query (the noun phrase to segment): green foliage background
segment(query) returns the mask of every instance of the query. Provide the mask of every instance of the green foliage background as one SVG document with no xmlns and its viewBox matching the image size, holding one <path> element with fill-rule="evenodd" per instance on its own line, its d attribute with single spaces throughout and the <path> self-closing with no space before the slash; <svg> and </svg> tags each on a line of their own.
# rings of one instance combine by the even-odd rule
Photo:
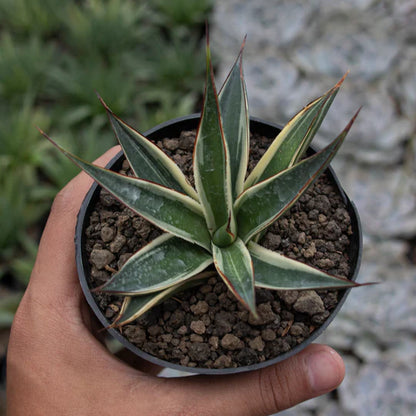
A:
<svg viewBox="0 0 416 416">
<path fill-rule="evenodd" d="M 35 125 L 40 127 L 68 149 L 88 160 L 94 159 L 116 142 L 105 113 L 94 92 L 100 94 L 113 111 L 142 132 L 163 121 L 199 110 L 204 78 L 204 27 L 212 8 L 213 0 L 157 0 L 150 2 L 143 0 L 0 0 L 0 328 L 6 328 L 10 325 L 21 295 L 28 281 L 36 253 L 38 241 L 52 201 L 56 194 L 79 170 L 65 159 L 37 132 Z"/>
</svg>

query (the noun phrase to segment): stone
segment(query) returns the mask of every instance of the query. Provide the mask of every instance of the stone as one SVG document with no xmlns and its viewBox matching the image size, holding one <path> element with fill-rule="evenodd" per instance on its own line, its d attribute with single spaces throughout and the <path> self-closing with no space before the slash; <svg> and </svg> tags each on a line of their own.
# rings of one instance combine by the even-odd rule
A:
<svg viewBox="0 0 416 416">
<path fill-rule="evenodd" d="M 297 337 L 300 336 L 301 336 L 305 337 L 309 335 L 309 333 L 308 329 L 304 324 L 300 323 L 294 323 L 291 327 L 289 332 L 291 336 L 292 335 Z"/>
<path fill-rule="evenodd" d="M 180 326 L 177 330 L 177 332 L 179 335 L 183 335 L 187 334 L 188 330 L 187 326 L 185 325 Z"/>
<path fill-rule="evenodd" d="M 123 332 L 126 337 L 132 342 L 140 345 L 141 344 L 146 340 L 146 331 L 134 325 L 127 325 L 126 327 L 125 325 Z"/>
<path fill-rule="evenodd" d="M 216 336 L 211 336 L 209 339 L 209 344 L 215 349 L 217 349 L 219 344 L 219 338 Z"/>
<path fill-rule="evenodd" d="M 334 261 L 328 258 L 325 258 L 317 260 L 316 265 L 319 268 L 323 270 L 328 270 L 332 269 L 335 265 Z"/>
<path fill-rule="evenodd" d="M 248 323 L 251 325 L 261 325 L 272 322 L 277 319 L 276 315 L 273 311 L 271 306 L 270 303 L 264 303 L 259 305 L 258 304 L 257 309 L 258 317 L 253 316 L 255 315 L 250 314 L 248 319 Z"/>
<path fill-rule="evenodd" d="M 101 238 L 103 241 L 104 242 L 110 242 L 114 238 L 115 232 L 114 228 L 108 227 L 109 226 L 104 226 L 101 230 Z"/>
<path fill-rule="evenodd" d="M 190 310 L 196 315 L 202 315 L 209 311 L 209 306 L 207 302 L 205 301 L 198 301 L 195 305 L 191 305 Z"/>
<path fill-rule="evenodd" d="M 188 354 L 191 360 L 197 362 L 203 362 L 209 359 L 210 355 L 210 349 L 208 345 L 204 343 L 196 342 L 195 343 L 191 343 L 188 349 Z"/>
<path fill-rule="evenodd" d="M 127 253 L 120 255 L 120 256 L 119 260 L 117 264 L 119 271 L 122 267 L 132 255 L 132 253 Z"/>
<path fill-rule="evenodd" d="M 114 197 L 107 191 L 103 189 L 102 189 L 100 193 L 100 202 L 106 207 L 111 207 L 114 203 L 115 205 L 116 201 Z"/>
<path fill-rule="evenodd" d="M 167 138 L 163 140 L 163 146 L 168 150 L 173 151 L 179 148 L 179 140 L 177 139 L 169 139 Z"/>
<path fill-rule="evenodd" d="M 281 239 L 280 235 L 276 234 L 268 233 L 265 236 L 265 240 L 270 247 L 271 250 L 277 250 L 279 247 L 281 243 Z"/>
<path fill-rule="evenodd" d="M 193 342 L 197 342 L 202 343 L 204 340 L 204 338 L 200 335 L 194 333 L 190 335 L 190 341 Z"/>
<path fill-rule="evenodd" d="M 299 292 L 295 290 L 282 290 L 277 292 L 280 299 L 284 301 L 287 305 L 292 305 L 297 299 L 299 295 Z"/>
<path fill-rule="evenodd" d="M 300 232 L 298 236 L 298 238 L 297 242 L 302 245 L 305 244 L 306 240 L 306 236 L 305 232 Z"/>
<path fill-rule="evenodd" d="M 232 334 L 226 334 L 221 340 L 221 345 L 224 349 L 231 350 L 235 350 L 242 349 L 244 346 L 244 342 L 239 339 L 239 338 Z"/>
<path fill-rule="evenodd" d="M 325 311 L 324 305 L 322 300 L 316 292 L 311 290 L 301 292 L 297 300 L 293 306 L 294 310 L 301 313 L 305 313 L 311 316 Z"/>
<path fill-rule="evenodd" d="M 258 336 L 253 339 L 249 341 L 249 345 L 253 350 L 260 351 L 260 352 L 264 350 L 265 344 L 261 336 Z"/>
<path fill-rule="evenodd" d="M 197 334 L 201 335 L 205 333 L 206 331 L 206 327 L 204 323 L 200 320 L 196 321 L 192 321 L 190 325 L 191 330 Z"/>
<path fill-rule="evenodd" d="M 184 321 L 184 312 L 177 309 L 173 311 L 171 317 L 170 317 L 168 322 L 169 326 L 170 326 L 176 329 L 182 326 Z"/>
<path fill-rule="evenodd" d="M 160 326 L 156 325 L 151 325 L 147 330 L 149 334 L 149 335 L 153 336 L 153 337 L 158 335 L 162 332 L 162 328 Z"/>
<path fill-rule="evenodd" d="M 308 259 L 309 258 L 313 258 L 316 253 L 316 247 L 314 242 L 311 242 L 308 248 L 302 250 L 302 253 L 304 257 Z"/>
<path fill-rule="evenodd" d="M 221 311 L 222 312 L 218 312 L 215 316 L 215 327 L 214 331 L 217 332 L 213 335 L 222 336 L 227 333 L 231 332 L 233 323 L 235 322 L 235 319 L 232 314 L 227 312 Z"/>
<path fill-rule="evenodd" d="M 115 258 L 114 254 L 108 250 L 104 249 L 94 249 L 91 254 L 91 261 L 95 267 L 99 270 L 103 269 L 103 268 L 111 263 Z"/>
<path fill-rule="evenodd" d="M 271 329 L 265 329 L 261 331 L 261 336 L 264 341 L 272 341 L 276 339 L 276 332 Z"/>
<path fill-rule="evenodd" d="M 230 367 L 231 363 L 231 359 L 229 356 L 225 355 L 220 355 L 214 362 L 213 366 L 215 367 L 213 368 L 226 368 Z"/>
<path fill-rule="evenodd" d="M 121 234 L 117 234 L 113 241 L 110 244 L 110 249 L 112 253 L 118 253 L 126 243 L 127 240 L 125 236 Z"/>
</svg>

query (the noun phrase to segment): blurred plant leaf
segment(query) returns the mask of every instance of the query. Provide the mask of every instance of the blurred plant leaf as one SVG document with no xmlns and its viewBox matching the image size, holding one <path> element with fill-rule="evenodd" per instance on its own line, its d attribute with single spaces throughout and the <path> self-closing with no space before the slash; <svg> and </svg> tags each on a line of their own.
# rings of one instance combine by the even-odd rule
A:
<svg viewBox="0 0 416 416">
<path fill-rule="evenodd" d="M 66 5 L 70 3 L 70 0 L 0 0 L 0 22 L 4 27 L 9 28 L 21 35 L 31 36 L 36 35 L 49 36 L 59 29 L 65 18 Z"/>
<path fill-rule="evenodd" d="M 26 41 L 18 41 L 11 37 L 10 33 L 4 33 L 0 39 L 0 96 L 9 102 L 9 104 L 30 94 L 35 97 L 42 93 L 47 86 L 49 79 L 48 75 L 53 61 L 56 59 L 57 51 L 54 45 L 44 42 L 39 38 L 33 35 Z"/>
<path fill-rule="evenodd" d="M 206 21 L 208 21 L 209 15 L 214 5 L 214 0 L 176 0 L 172 1 L 160 0 L 154 0 L 152 3 L 155 8 L 159 13 L 160 23 L 169 26 L 184 26 L 201 25 Z"/>
<path fill-rule="evenodd" d="M 128 72 L 122 65 L 116 64 L 109 66 L 100 58 L 84 60 L 65 56 L 62 65 L 50 68 L 51 83 L 50 96 L 56 100 L 62 100 L 59 110 L 54 112 L 54 116 L 67 122 L 72 119 L 81 122 L 87 122 L 94 118 L 101 119 L 102 126 L 106 121 L 106 116 L 99 101 L 95 95 L 96 91 L 101 95 L 117 114 L 131 114 L 132 110 L 131 103 L 135 102 L 135 88 L 131 88 L 135 83 L 134 75 Z M 77 117 L 74 117 L 74 111 L 77 111 Z"/>
<path fill-rule="evenodd" d="M 162 97 L 167 90 L 179 97 L 192 92 L 200 91 L 202 95 L 201 85 L 203 85 L 204 75 L 204 71 L 200 68 L 204 68 L 205 60 L 204 50 L 199 41 L 194 39 L 182 39 L 175 35 L 171 40 L 167 40 L 160 36 L 153 38 L 153 45 L 146 56 L 145 60 L 141 62 L 142 74 L 137 74 L 140 76 L 145 76 L 148 84 L 143 92 L 145 98 L 155 99 L 158 95 Z"/>
<path fill-rule="evenodd" d="M 24 293 L 8 293 L 8 294 L 0 296 L 0 328 L 6 328 L 10 327 L 13 321 L 15 313 L 17 309 L 21 299 Z"/>
<path fill-rule="evenodd" d="M 151 16 L 145 2 L 136 2 L 129 0 L 89 0 L 91 1 L 78 3 L 73 2 L 68 9 L 67 18 L 65 22 L 65 40 L 76 56 L 83 56 L 89 59 L 93 56 L 99 57 L 105 61 L 119 64 L 120 54 L 129 53 L 140 44 L 146 43 L 150 38 L 148 21 Z"/>
</svg>

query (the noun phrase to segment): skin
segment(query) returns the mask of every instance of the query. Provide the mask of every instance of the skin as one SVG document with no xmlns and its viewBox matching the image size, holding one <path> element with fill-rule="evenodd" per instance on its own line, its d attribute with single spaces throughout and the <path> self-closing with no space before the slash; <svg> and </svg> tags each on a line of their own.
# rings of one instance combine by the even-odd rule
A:
<svg viewBox="0 0 416 416">
<path fill-rule="evenodd" d="M 56 197 L 42 237 L 37 258 L 28 287 L 16 315 L 12 328 L 8 351 L 7 374 L 7 416 L 123 415 L 192 416 L 198 415 L 251 416 L 269 415 L 333 390 L 342 382 L 345 370 L 341 357 L 328 346 L 313 344 L 295 356 L 274 366 L 245 374 L 224 376 L 198 376 L 168 379 L 155 376 L 161 369 L 123 351 L 117 357 L 109 353 L 100 340 L 97 324 L 89 312 L 78 281 L 74 257 L 74 231 L 77 214 L 84 196 L 93 182 L 86 174 L 81 173 L 66 186 Z M 94 162 L 103 167 L 118 151 L 117 146 Z"/>
</svg>

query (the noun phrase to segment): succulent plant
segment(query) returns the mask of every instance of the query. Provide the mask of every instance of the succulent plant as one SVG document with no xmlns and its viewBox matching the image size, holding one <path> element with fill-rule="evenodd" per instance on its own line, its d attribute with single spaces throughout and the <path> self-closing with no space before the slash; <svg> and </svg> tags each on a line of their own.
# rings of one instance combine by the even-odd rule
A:
<svg viewBox="0 0 416 416">
<path fill-rule="evenodd" d="M 315 133 L 321 124 L 345 77 L 326 93 L 309 104 L 293 117 L 281 131 L 249 175 L 247 171 L 249 151 L 249 112 L 242 66 L 242 55 L 244 44 L 223 86 L 218 94 L 215 86 L 209 46 L 207 41 L 207 70 L 204 102 L 196 138 L 193 157 L 194 190 L 178 166 L 156 145 L 117 117 L 102 100 L 117 138 L 136 177 L 128 177 L 93 165 L 64 150 L 43 133 L 50 140 L 69 158 L 120 201 L 165 232 L 135 253 L 109 281 L 93 290 L 125 296 L 120 312 L 113 325 L 123 325 L 137 318 L 157 303 L 190 286 L 197 285 L 211 273 L 218 273 L 231 291 L 243 305 L 256 316 L 255 287 L 279 290 L 337 288 L 350 288 L 359 284 L 345 278 L 331 275 L 267 249 L 258 244 L 259 235 L 291 207 L 312 183 L 327 167 L 341 145 L 357 115 L 358 111 L 345 128 L 328 146 L 309 157 L 303 157 Z M 215 269 L 206 269 L 213 264 Z"/>
</svg>

